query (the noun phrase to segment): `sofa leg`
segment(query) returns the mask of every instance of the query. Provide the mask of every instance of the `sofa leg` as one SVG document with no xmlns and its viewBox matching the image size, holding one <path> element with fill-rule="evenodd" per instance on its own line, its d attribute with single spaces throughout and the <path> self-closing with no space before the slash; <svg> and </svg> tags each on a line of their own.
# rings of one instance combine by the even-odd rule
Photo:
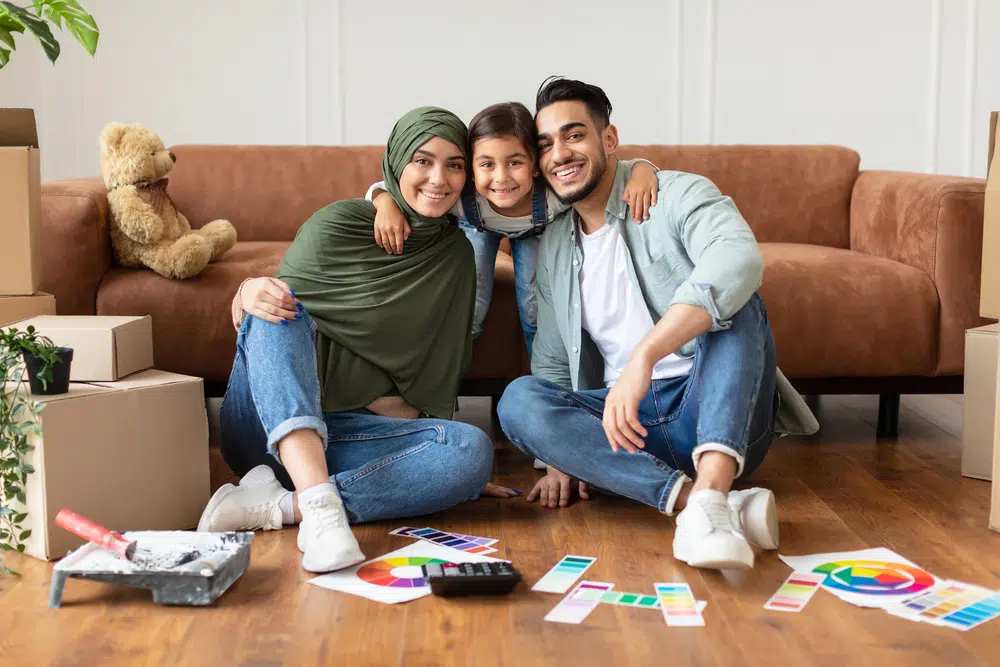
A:
<svg viewBox="0 0 1000 667">
<path fill-rule="evenodd" d="M 877 432 L 877 437 L 882 438 L 897 438 L 898 436 L 900 401 L 900 394 L 881 394 L 879 398 L 879 406 Z"/>
</svg>

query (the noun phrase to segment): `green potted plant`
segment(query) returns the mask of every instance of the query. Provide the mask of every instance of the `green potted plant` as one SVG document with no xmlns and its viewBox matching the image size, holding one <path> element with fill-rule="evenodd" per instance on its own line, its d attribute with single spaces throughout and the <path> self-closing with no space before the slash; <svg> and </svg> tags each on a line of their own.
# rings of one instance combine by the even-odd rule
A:
<svg viewBox="0 0 1000 667">
<path fill-rule="evenodd" d="M 0 69 L 8 63 L 12 51 L 16 48 L 14 33 L 29 33 L 36 39 L 51 62 L 55 63 L 60 53 L 61 47 L 48 22 L 60 30 L 64 27 L 84 48 L 91 56 L 95 55 L 99 37 L 99 28 L 94 18 L 83 9 L 77 0 L 32 0 L 31 6 L 19 6 L 10 1 L 2 0 L 0 4 Z"/>
<path fill-rule="evenodd" d="M 25 551 L 25 541 L 32 533 L 22 525 L 27 520 L 25 489 L 28 475 L 35 469 L 22 458 L 35 448 L 28 440 L 30 435 L 41 436 L 39 416 L 46 405 L 32 397 L 36 394 L 50 395 L 67 392 L 72 358 L 72 348 L 61 348 L 30 326 L 22 332 L 15 327 L 0 330 L 0 371 L 2 375 L 3 399 L 0 403 L 0 551 Z M 18 575 L 12 568 L 2 565 L 2 572 Z M 28 378 L 30 392 L 25 391 L 24 378 Z"/>
</svg>

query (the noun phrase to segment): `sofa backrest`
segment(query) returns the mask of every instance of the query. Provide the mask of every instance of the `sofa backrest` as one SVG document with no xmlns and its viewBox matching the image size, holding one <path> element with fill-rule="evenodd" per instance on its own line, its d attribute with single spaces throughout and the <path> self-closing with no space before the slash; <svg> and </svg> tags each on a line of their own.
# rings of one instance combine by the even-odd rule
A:
<svg viewBox="0 0 1000 667">
<path fill-rule="evenodd" d="M 171 147 L 178 160 L 169 175 L 168 193 L 176 206 L 196 228 L 218 218 L 228 219 L 236 227 L 240 241 L 290 241 L 303 223 L 320 208 L 339 200 L 364 197 L 369 185 L 381 179 L 382 147 L 358 146 L 289 146 L 188 145 Z"/>
<path fill-rule="evenodd" d="M 703 175 L 713 181 L 723 194 L 732 198 L 760 242 L 806 243 L 841 248 L 850 247 L 849 213 L 852 190 L 859 173 L 860 157 L 855 151 L 838 146 L 758 145 L 738 145 L 640 146 L 621 146 L 618 154 L 621 159 L 645 157 L 662 169 L 682 171 Z"/>
<path fill-rule="evenodd" d="M 196 228 L 216 218 L 226 218 L 236 226 L 241 241 L 288 241 L 315 211 L 336 200 L 363 197 L 370 184 L 381 179 L 382 146 L 291 146 L 188 145 L 171 147 L 178 161 L 169 178 L 168 194 Z M 623 159 L 644 156 L 661 168 L 702 174 L 714 182 L 725 195 L 731 196 L 761 242 L 794 242 L 849 248 L 849 210 L 852 187 L 858 175 L 860 159 L 856 151 L 834 146 L 698 146 L 622 145 L 618 155 Z"/>
</svg>

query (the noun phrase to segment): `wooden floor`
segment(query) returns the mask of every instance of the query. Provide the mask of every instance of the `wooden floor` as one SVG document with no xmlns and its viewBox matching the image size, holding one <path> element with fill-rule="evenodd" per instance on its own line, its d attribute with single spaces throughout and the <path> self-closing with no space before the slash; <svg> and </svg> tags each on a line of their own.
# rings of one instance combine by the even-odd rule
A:
<svg viewBox="0 0 1000 667">
<path fill-rule="evenodd" d="M 407 545 L 408 539 L 387 535 L 397 525 L 425 525 L 500 539 L 498 556 L 510 559 L 527 579 L 511 597 L 451 600 L 429 597 L 400 605 L 386 605 L 308 585 L 309 574 L 300 569 L 294 529 L 257 534 L 250 569 L 213 609 L 165 608 L 153 605 L 147 592 L 72 580 L 67 585 L 63 609 L 46 607 L 51 565 L 21 557 L 10 562 L 24 573 L 23 579 L 0 578 L 0 665 L 381 665 L 804 665 L 1000 665 L 1000 619 L 965 633 L 902 620 L 880 611 L 856 608 L 821 590 L 801 615 L 770 612 L 761 607 L 790 572 L 773 551 L 758 558 L 756 568 L 739 583 L 679 564 L 671 557 L 672 522 L 651 509 L 627 501 L 600 497 L 562 510 L 542 510 L 521 500 L 482 499 L 432 517 L 360 526 L 355 529 L 365 553 L 372 557 Z M 821 432 L 812 438 L 777 441 L 755 481 L 776 491 L 780 512 L 782 553 L 795 555 L 883 546 L 894 550 L 937 575 L 1000 589 L 1000 534 L 987 530 L 990 484 L 960 477 L 961 397 L 904 397 L 899 442 L 875 442 L 876 399 L 869 397 L 824 397 L 820 408 Z M 582 625 L 569 626 L 541 620 L 562 596 L 530 592 L 530 585 L 567 552 L 599 558 L 586 577 L 615 583 L 619 591 L 650 592 L 653 581 L 687 581 L 699 599 L 708 601 L 705 628 L 667 628 L 659 611 L 599 606 Z M 527 491 L 537 476 L 528 459 L 502 443 L 497 448 L 495 481 Z M 461 418 L 487 428 L 488 406 L 477 399 L 462 399 Z M 215 484 L 225 477 L 224 465 L 216 458 Z"/>
</svg>

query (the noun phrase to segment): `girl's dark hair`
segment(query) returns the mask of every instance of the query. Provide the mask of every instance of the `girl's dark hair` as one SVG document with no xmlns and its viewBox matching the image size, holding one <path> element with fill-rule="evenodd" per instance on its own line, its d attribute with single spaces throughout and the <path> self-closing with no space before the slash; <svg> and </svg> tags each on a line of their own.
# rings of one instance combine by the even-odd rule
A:
<svg viewBox="0 0 1000 667">
<path fill-rule="evenodd" d="M 484 109 L 473 118 L 469 126 L 469 155 L 472 156 L 475 142 L 484 138 L 504 136 L 514 136 L 520 141 L 529 156 L 534 159 L 537 148 L 537 132 L 533 117 L 527 108 L 519 102 L 506 102 L 492 105 Z"/>
<path fill-rule="evenodd" d="M 536 113 L 545 107 L 560 101 L 578 101 L 583 102 L 595 124 L 597 130 L 602 130 L 609 125 L 612 106 L 606 94 L 600 87 L 579 81 L 556 76 L 552 76 L 545 80 L 536 93 Z"/>
</svg>

